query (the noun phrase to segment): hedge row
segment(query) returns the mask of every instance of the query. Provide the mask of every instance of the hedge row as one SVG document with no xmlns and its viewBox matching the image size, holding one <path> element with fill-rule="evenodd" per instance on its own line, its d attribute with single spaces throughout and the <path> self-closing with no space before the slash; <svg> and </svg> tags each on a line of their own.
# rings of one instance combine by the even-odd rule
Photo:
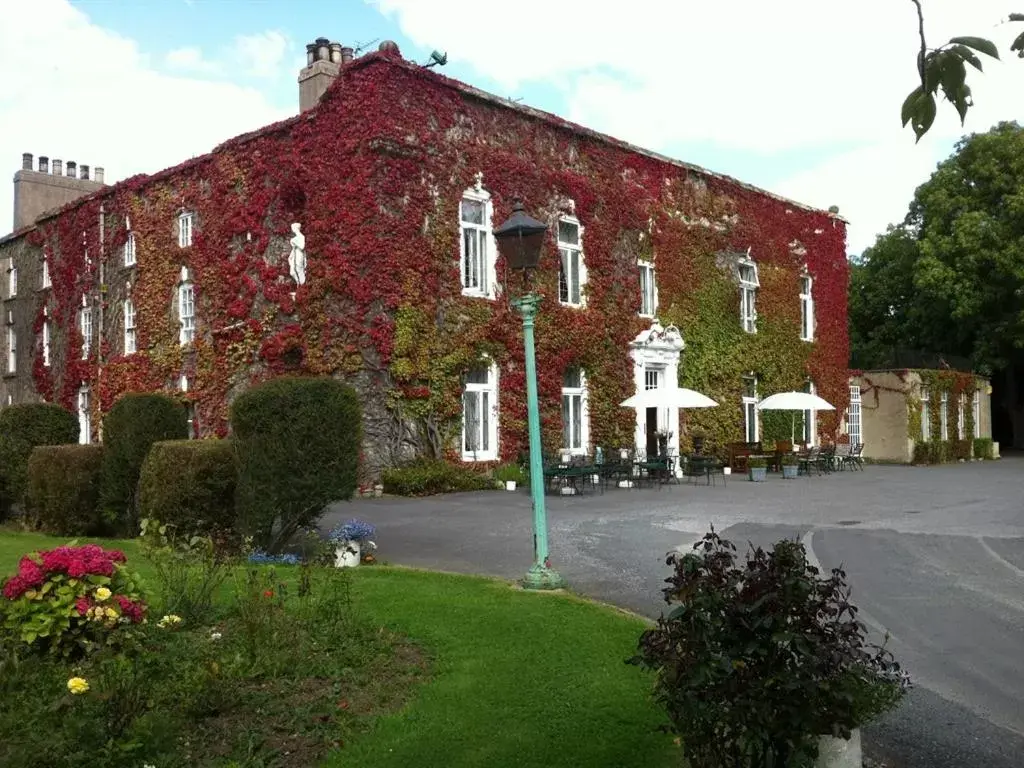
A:
<svg viewBox="0 0 1024 768">
<path fill-rule="evenodd" d="M 142 467 L 139 488 L 139 505 L 141 518 L 156 519 L 190 533 L 213 534 L 233 530 L 235 526 L 235 511 L 236 471 L 231 440 L 180 440 L 153 443 Z"/>
<path fill-rule="evenodd" d="M 0 521 L 9 516 L 14 505 L 24 502 L 29 459 L 34 447 L 46 445 L 77 444 L 79 437 L 79 425 L 76 417 L 68 411 L 57 405 L 41 403 L 10 406 L 0 410 Z"/>
<path fill-rule="evenodd" d="M 33 526 L 47 533 L 67 536 L 100 535 L 110 531 L 100 511 L 101 470 L 104 452 L 103 446 L 95 445 L 37 446 L 32 452 L 27 469 L 28 479 L 25 503 L 27 519 Z"/>
<path fill-rule="evenodd" d="M 405 496 L 424 496 L 450 492 L 494 489 L 496 480 L 469 468 L 458 466 L 435 460 L 420 460 L 406 466 L 385 470 L 382 476 L 382 482 L 386 493 Z"/>
</svg>

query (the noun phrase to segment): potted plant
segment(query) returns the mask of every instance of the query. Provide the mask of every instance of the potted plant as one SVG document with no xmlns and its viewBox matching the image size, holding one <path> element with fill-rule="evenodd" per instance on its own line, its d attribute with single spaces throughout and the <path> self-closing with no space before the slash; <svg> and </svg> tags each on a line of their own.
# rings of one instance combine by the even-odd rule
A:
<svg viewBox="0 0 1024 768">
<path fill-rule="evenodd" d="M 353 519 L 333 529 L 328 536 L 329 541 L 335 546 L 335 567 L 355 567 L 359 565 L 364 550 L 371 552 L 376 549 L 376 544 L 370 540 L 376 531 L 374 526 L 359 520 Z"/>
<path fill-rule="evenodd" d="M 503 488 L 508 491 L 515 491 L 520 484 L 525 484 L 526 479 L 524 470 L 517 464 L 509 463 L 500 465 L 493 470 L 493 476 L 498 483 L 500 488 Z"/>
<path fill-rule="evenodd" d="M 748 463 L 750 480 L 754 482 L 765 482 L 767 475 L 767 460 L 763 458 L 751 458 Z"/>
<path fill-rule="evenodd" d="M 706 438 L 702 433 L 696 432 L 693 435 L 693 451 L 695 455 L 702 455 L 704 449 Z"/>
<path fill-rule="evenodd" d="M 795 454 L 789 453 L 784 453 L 781 458 L 782 475 L 784 479 L 792 479 L 798 477 L 799 463 L 799 458 Z"/>
<path fill-rule="evenodd" d="M 740 563 L 734 545 L 711 531 L 688 553 L 674 553 L 667 558 L 674 571 L 663 594 L 669 606 L 654 628 L 642 632 L 638 655 L 629 661 L 656 673 L 655 696 L 666 708 L 671 728 L 684 744 L 684 757 L 691 768 L 718 768 L 722 766 L 860 766 L 859 728 L 898 704 L 910 682 L 886 648 L 867 644 L 867 628 L 858 620 L 842 570 L 835 570 L 826 578 L 810 563 L 800 541 L 781 540 L 770 550 L 752 549 Z"/>
<path fill-rule="evenodd" d="M 657 441 L 659 456 L 663 457 L 668 455 L 668 444 L 673 434 L 671 431 L 665 430 L 659 430 L 657 433 Z"/>
</svg>

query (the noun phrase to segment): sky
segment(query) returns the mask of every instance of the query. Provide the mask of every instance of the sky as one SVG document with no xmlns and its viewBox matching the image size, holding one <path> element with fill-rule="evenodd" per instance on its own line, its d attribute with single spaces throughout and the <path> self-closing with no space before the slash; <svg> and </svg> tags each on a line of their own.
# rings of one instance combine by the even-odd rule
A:
<svg viewBox="0 0 1024 768">
<path fill-rule="evenodd" d="M 321 36 L 370 51 L 384 38 L 397 41 L 405 58 L 426 63 L 433 48 L 448 53 L 445 74 L 643 146 L 823 209 L 835 204 L 850 222 L 848 251 L 859 254 L 888 224 L 902 221 L 913 194 L 964 132 L 985 131 L 998 121 L 1024 118 L 1024 62 L 1008 55 L 1008 43 L 1024 26 L 999 23 L 1012 11 L 1024 11 L 1024 0 L 923 0 L 929 44 L 936 45 L 955 35 L 978 35 L 997 40 L 1004 56 L 969 76 L 976 102 L 963 129 L 951 106 L 942 107 L 934 128 L 918 145 L 899 121 L 900 104 L 916 83 L 917 18 L 911 0 L 716 0 L 630 0 L 629 4 L 595 0 L 520 0 L 514 4 L 461 0 L 0 0 L 0 169 L 19 170 L 23 151 L 105 168 L 108 183 L 139 173 L 156 171 L 208 151 L 226 139 L 298 112 L 297 74 L 305 59 L 305 44 Z M 11 230 L 12 184 L 0 185 L 0 230 Z"/>
</svg>

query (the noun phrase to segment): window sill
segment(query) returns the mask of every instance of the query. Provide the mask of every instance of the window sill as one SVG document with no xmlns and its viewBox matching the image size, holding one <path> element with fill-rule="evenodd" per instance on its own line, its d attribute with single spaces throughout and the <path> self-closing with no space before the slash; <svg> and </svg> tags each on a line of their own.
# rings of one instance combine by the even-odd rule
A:
<svg viewBox="0 0 1024 768">
<path fill-rule="evenodd" d="M 17 378 L 17 371 L 13 372 L 9 371 L 3 374 L 3 378 L 6 380 L 14 379 Z"/>
<path fill-rule="evenodd" d="M 469 298 L 477 298 L 491 300 L 495 300 L 495 294 L 482 292 L 475 290 L 463 288 L 461 296 Z"/>
<path fill-rule="evenodd" d="M 807 343 L 812 343 L 816 340 L 813 338 L 801 337 L 800 340 Z"/>
<path fill-rule="evenodd" d="M 642 313 L 638 313 L 638 317 L 648 320 L 655 320 L 658 316 L 655 314 L 647 314 L 640 312 Z"/>
<path fill-rule="evenodd" d="M 574 309 L 583 309 L 586 305 L 582 303 L 576 303 L 564 302 L 560 300 L 558 305 Z"/>
<path fill-rule="evenodd" d="M 497 457 L 496 453 L 487 452 L 489 453 L 462 454 L 461 459 L 463 462 L 474 463 L 497 461 Z"/>
</svg>

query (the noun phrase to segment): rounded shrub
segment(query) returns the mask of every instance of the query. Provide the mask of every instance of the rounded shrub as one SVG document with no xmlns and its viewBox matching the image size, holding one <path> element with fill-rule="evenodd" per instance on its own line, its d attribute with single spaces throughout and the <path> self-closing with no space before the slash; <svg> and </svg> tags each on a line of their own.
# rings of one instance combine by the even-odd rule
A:
<svg viewBox="0 0 1024 768">
<path fill-rule="evenodd" d="M 463 491 L 495 490 L 495 480 L 471 468 L 450 464 L 442 460 L 421 459 L 401 467 L 389 468 L 382 473 L 382 482 L 385 493 L 403 496 L 422 496 Z M 501 480 L 510 479 L 524 482 L 524 472 L 513 465 L 507 465 L 513 469 L 505 469 L 501 473 Z"/>
<path fill-rule="evenodd" d="M 45 403 L 13 405 L 0 410 L 0 521 L 9 515 L 12 505 L 22 503 L 25 491 L 28 461 L 33 449 L 41 445 L 77 444 L 79 437 L 79 426 L 76 416 L 58 405 Z"/>
<path fill-rule="evenodd" d="M 238 517 L 242 532 L 252 536 L 256 545 L 272 553 L 278 552 L 298 530 L 315 522 L 330 502 L 349 499 L 355 491 L 359 451 L 361 446 L 361 414 L 357 395 L 351 387 L 331 378 L 280 377 L 260 384 L 239 396 L 231 406 L 230 416 L 238 473 L 236 498 Z"/>
<path fill-rule="evenodd" d="M 236 470 L 231 440 L 210 439 L 154 442 L 142 466 L 139 487 L 139 506 L 141 517 L 158 520 L 167 525 L 173 525 L 177 531 L 193 534 L 205 534 L 230 531 L 235 523 Z"/>
<path fill-rule="evenodd" d="M 125 532 L 134 533 L 137 521 L 137 489 L 142 466 L 152 444 L 161 441 L 187 438 L 187 418 L 184 408 L 169 396 L 152 393 L 129 393 L 120 398 L 105 417 L 103 439 L 106 448 L 103 459 L 101 495 L 102 509 L 108 521 Z"/>
<path fill-rule="evenodd" d="M 64 445 L 60 446 L 41 446 L 34 449 L 29 459 L 27 472 L 26 513 L 35 526 L 50 534 L 66 536 L 91 535 L 103 533 L 103 525 L 99 505 L 100 483 L 103 447 L 99 445 Z"/>
</svg>

